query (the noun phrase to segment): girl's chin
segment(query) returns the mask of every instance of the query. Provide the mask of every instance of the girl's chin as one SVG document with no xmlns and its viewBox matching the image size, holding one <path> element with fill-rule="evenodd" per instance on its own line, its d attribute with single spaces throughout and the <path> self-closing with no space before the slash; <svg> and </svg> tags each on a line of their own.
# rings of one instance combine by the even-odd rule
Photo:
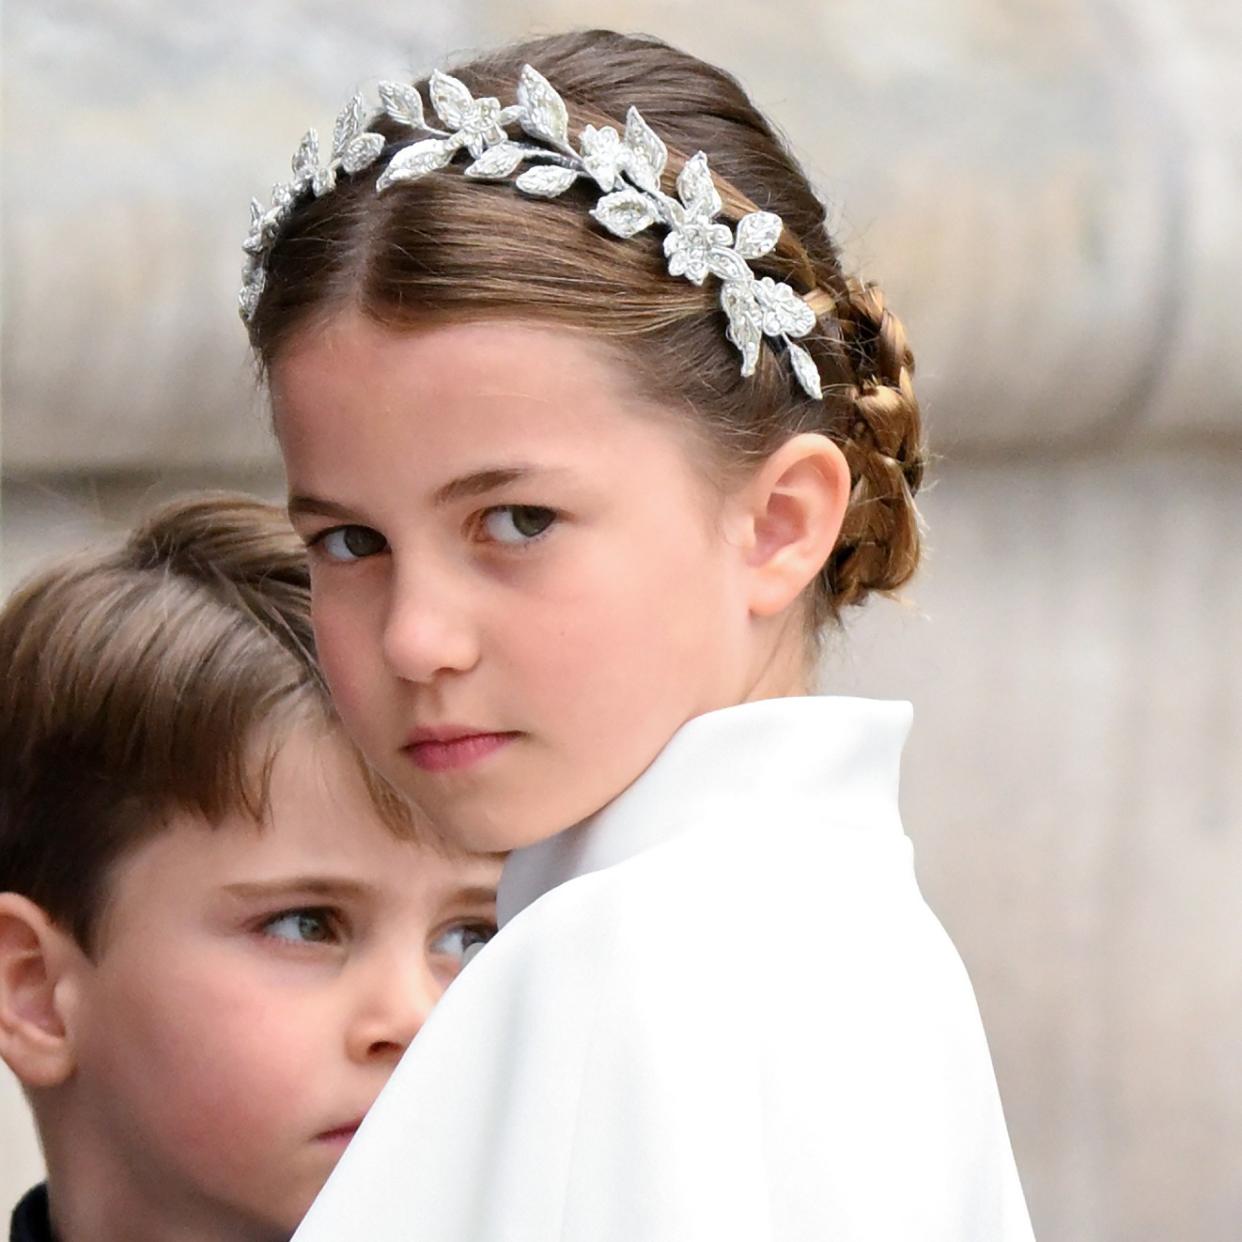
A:
<svg viewBox="0 0 1242 1242">
<path fill-rule="evenodd" d="M 433 826 L 436 836 L 448 844 L 471 853 L 490 854 L 505 853 L 532 845 L 555 835 L 575 821 L 561 821 L 550 798 L 540 798 L 537 790 L 528 786 L 486 797 L 434 798 L 411 793 L 411 799 L 422 808 Z"/>
<path fill-rule="evenodd" d="M 538 755 L 525 745 L 528 736 L 524 734 L 478 763 L 459 770 L 429 771 L 404 757 L 400 769 L 383 773 L 392 784 L 428 820 L 436 837 L 447 845 L 473 853 L 503 853 L 537 844 L 581 822 L 611 800 L 613 790 L 575 787 L 572 764 L 551 765 L 546 762 L 546 751 Z"/>
</svg>

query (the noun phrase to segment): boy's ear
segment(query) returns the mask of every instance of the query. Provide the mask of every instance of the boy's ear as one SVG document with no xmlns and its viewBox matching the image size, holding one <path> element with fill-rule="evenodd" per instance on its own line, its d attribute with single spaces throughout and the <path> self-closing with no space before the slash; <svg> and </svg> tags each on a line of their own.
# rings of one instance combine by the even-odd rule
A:
<svg viewBox="0 0 1242 1242">
<path fill-rule="evenodd" d="M 749 603 L 752 616 L 776 616 L 794 601 L 823 568 L 838 537 L 850 496 L 850 470 L 838 444 L 820 433 L 805 433 L 794 436 L 768 457 L 737 495 L 743 530 L 739 542 L 746 554 Z"/>
<path fill-rule="evenodd" d="M 69 1077 L 74 1067 L 74 1057 L 65 1010 L 72 990 L 71 965 L 84 955 L 71 936 L 54 925 L 39 906 L 17 893 L 0 893 L 0 1055 L 26 1087 L 55 1087 Z"/>
</svg>

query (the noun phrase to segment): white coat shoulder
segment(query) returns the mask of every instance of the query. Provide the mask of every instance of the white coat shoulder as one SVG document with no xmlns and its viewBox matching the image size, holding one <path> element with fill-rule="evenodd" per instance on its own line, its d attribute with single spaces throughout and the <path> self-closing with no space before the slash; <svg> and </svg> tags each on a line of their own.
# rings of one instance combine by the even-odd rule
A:
<svg viewBox="0 0 1242 1242">
<path fill-rule="evenodd" d="M 611 868 L 563 883 L 518 914 L 453 987 L 403 1063 L 298 1237 L 491 1242 L 581 1238 L 585 1242 L 749 1242 L 830 1236 L 843 1242 L 914 1238 L 963 1242 L 1018 1242 L 1029 1237 L 973 993 L 957 955 L 917 893 L 905 838 L 789 833 L 776 823 L 764 851 L 752 849 L 754 826 L 704 826 Z M 419 1121 L 429 1117 L 452 1119 L 432 1129 Z"/>
</svg>

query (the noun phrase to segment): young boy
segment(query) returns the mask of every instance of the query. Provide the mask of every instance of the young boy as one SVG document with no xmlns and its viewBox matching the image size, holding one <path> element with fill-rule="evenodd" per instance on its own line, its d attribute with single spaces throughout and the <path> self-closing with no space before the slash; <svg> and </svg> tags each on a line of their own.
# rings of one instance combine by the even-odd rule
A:
<svg viewBox="0 0 1242 1242">
<path fill-rule="evenodd" d="M 304 551 L 277 509 L 243 498 L 215 497 L 171 504 L 140 526 L 117 553 L 81 556 L 42 575 L 13 595 L 0 614 L 0 1054 L 20 1079 L 34 1112 L 49 1178 L 21 1202 L 13 1218 L 13 1238 L 84 1242 L 275 1242 L 291 1234 L 410 1040 L 473 946 L 493 934 L 498 861 L 450 855 L 419 838 L 408 812 L 367 773 L 336 727 L 314 666 Z"/>
</svg>

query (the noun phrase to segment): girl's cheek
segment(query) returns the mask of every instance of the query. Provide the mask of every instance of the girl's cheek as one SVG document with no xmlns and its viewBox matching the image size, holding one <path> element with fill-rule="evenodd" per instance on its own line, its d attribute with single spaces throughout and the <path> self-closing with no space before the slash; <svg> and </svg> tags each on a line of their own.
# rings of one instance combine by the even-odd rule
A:
<svg viewBox="0 0 1242 1242">
<path fill-rule="evenodd" d="M 314 628 L 318 658 L 335 700 L 342 709 L 355 702 L 364 694 L 367 683 L 366 667 L 376 659 L 378 637 L 366 629 L 366 618 L 352 615 L 349 609 L 333 603 L 325 603 L 316 607 L 314 614 Z"/>
</svg>

